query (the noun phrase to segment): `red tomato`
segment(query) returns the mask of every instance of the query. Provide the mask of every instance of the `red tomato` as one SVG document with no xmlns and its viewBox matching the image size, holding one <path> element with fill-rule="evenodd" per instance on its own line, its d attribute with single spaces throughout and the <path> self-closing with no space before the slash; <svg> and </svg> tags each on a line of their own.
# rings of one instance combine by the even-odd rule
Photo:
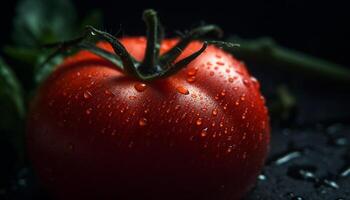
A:
<svg viewBox="0 0 350 200">
<path fill-rule="evenodd" d="M 270 134 L 268 114 L 256 79 L 250 76 L 244 64 L 236 60 L 233 56 L 210 44 L 203 53 L 175 75 L 159 80 L 144 83 L 124 74 L 107 61 L 84 50 L 68 58 L 64 62 L 43 84 L 32 104 L 28 125 L 27 139 L 29 152 L 33 165 L 43 184 L 58 199 L 211 199 L 239 199 L 253 186 L 263 165 L 268 149 Z M 121 38 L 122 45 L 138 60 L 143 60 L 146 42 L 144 37 Z M 196 41 L 190 43 L 178 60 L 187 56 L 200 49 L 203 43 Z M 161 54 L 176 44 L 176 38 L 162 41 Z M 99 47 L 112 51 L 110 45 L 100 42 Z"/>
</svg>

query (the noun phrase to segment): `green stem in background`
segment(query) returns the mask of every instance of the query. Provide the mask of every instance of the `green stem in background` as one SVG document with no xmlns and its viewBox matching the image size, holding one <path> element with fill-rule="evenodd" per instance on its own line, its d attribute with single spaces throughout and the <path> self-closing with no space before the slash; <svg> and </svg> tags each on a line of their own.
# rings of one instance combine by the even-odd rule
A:
<svg viewBox="0 0 350 200">
<path fill-rule="evenodd" d="M 276 44 L 272 39 L 268 38 L 263 38 L 251 40 L 245 40 L 235 37 L 229 39 L 229 41 L 240 44 L 240 48 L 223 48 L 233 53 L 237 57 L 243 60 L 252 61 L 264 64 L 270 65 L 279 69 L 299 73 L 330 82 L 350 84 L 350 70 L 340 65 L 333 63 L 295 51 L 282 47 Z"/>
</svg>

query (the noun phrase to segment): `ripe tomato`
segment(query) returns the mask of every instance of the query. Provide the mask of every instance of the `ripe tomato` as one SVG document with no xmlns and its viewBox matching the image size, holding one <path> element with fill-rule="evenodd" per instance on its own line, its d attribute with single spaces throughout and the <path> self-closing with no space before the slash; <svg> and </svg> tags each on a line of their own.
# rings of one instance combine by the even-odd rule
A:
<svg viewBox="0 0 350 200">
<path fill-rule="evenodd" d="M 31 106 L 27 138 L 29 153 L 35 169 L 43 183 L 53 195 L 61 199 L 221 199 L 237 199 L 242 197 L 253 185 L 263 165 L 268 149 L 270 134 L 267 110 L 256 79 L 250 76 L 244 64 L 219 48 L 210 44 L 203 53 L 177 73 L 169 77 L 149 82 L 142 82 L 119 71 L 109 62 L 87 51 L 83 50 L 65 60 L 41 87 Z M 147 40 L 142 37 L 130 37 L 119 40 L 137 60 L 143 60 Z M 192 41 L 177 60 L 187 56 L 200 49 L 203 43 L 198 41 Z M 167 39 L 162 42 L 160 50 L 161 55 L 175 45 L 178 39 Z M 98 47 L 112 51 L 111 45 L 99 42 Z"/>
</svg>

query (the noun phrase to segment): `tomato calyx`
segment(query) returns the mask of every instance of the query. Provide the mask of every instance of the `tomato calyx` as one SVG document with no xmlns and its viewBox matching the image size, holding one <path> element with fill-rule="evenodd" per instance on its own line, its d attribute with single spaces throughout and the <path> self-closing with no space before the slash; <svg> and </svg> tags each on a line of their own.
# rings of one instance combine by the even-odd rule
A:
<svg viewBox="0 0 350 200">
<path fill-rule="evenodd" d="M 167 52 L 160 56 L 159 49 L 164 36 L 163 29 L 159 22 L 156 11 L 149 9 L 143 12 L 143 20 L 145 21 L 147 28 L 147 42 L 145 56 L 141 62 L 136 60 L 132 55 L 131 56 L 121 42 L 114 36 L 106 32 L 97 29 L 92 26 L 86 26 L 84 33 L 80 37 L 67 41 L 46 45 L 46 47 L 58 47 L 52 56 L 49 57 L 46 61 L 54 56 L 54 55 L 71 48 L 74 47 L 87 50 L 113 63 L 119 70 L 123 71 L 127 74 L 136 78 L 142 81 L 152 81 L 156 79 L 164 78 L 176 73 L 195 59 L 207 48 L 208 44 L 214 44 L 219 46 L 234 47 L 235 45 L 230 43 L 218 41 L 204 41 L 202 47 L 192 54 L 176 62 L 175 61 L 181 54 L 184 49 L 188 46 L 191 41 L 202 38 L 211 33 L 215 33 L 218 37 L 222 37 L 222 31 L 217 25 L 204 25 L 191 30 L 182 35 L 178 43 Z M 114 53 L 105 50 L 85 40 L 90 38 L 95 38 L 107 42 L 112 46 Z"/>
</svg>

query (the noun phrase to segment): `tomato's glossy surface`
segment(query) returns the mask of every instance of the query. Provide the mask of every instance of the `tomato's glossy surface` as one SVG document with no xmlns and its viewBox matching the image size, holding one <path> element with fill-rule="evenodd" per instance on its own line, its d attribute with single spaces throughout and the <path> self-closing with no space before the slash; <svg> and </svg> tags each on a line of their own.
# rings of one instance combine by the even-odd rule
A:
<svg viewBox="0 0 350 200">
<path fill-rule="evenodd" d="M 205 52 L 178 73 L 166 79 L 143 83 L 127 76 L 117 70 L 107 61 L 86 51 L 82 51 L 68 58 L 48 79 L 41 87 L 31 106 L 31 111 L 28 122 L 27 142 L 31 160 L 36 171 L 43 183 L 53 195 L 61 199 L 215 199 L 236 199 L 242 197 L 253 185 L 263 165 L 268 149 L 270 135 L 268 114 L 256 80 L 249 75 L 244 64 L 236 60 L 233 56 L 214 46 L 208 46 Z M 146 41 L 144 37 L 121 38 L 128 51 L 138 60 L 143 60 Z M 189 55 L 201 47 L 202 42 L 192 42 L 184 51 L 179 59 Z M 178 40 L 164 40 L 161 46 L 162 54 L 175 44 Z M 111 46 L 100 42 L 101 47 L 111 50 Z"/>
</svg>

